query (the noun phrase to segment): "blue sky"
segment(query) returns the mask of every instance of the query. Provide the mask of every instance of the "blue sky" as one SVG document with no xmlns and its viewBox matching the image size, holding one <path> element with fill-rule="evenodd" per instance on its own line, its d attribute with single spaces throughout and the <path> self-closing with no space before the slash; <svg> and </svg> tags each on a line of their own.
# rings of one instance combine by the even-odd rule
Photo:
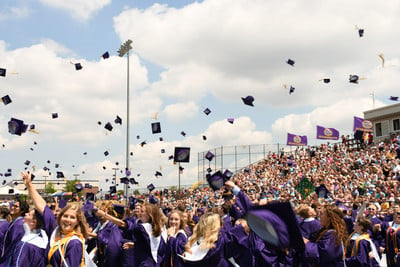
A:
<svg viewBox="0 0 400 267">
<path fill-rule="evenodd" d="M 133 50 L 130 58 L 131 102 L 130 168 L 143 187 L 152 182 L 157 186 L 176 185 L 177 181 L 176 167 L 168 158 L 176 146 L 191 146 L 191 162 L 185 165 L 181 184 L 193 184 L 197 179 L 197 153 L 220 146 L 285 143 L 287 132 L 308 136 L 309 144 L 320 144 L 315 138 L 316 125 L 335 128 L 342 134 L 350 134 L 352 130 L 353 116 L 363 116 L 363 111 L 373 109 L 371 93 L 375 94 L 375 107 L 393 104 L 387 98 L 398 95 L 399 63 L 398 30 L 400 2 L 393 0 L 378 4 L 374 1 L 319 1 L 313 0 L 285 1 L 204 0 L 196 2 L 192 1 L 40 0 L 0 1 L 0 67 L 7 69 L 7 77 L 0 77 L 0 95 L 10 95 L 13 103 L 0 106 L 0 142 L 6 146 L 0 149 L 0 174 L 11 168 L 16 179 L 26 160 L 30 160 L 39 177 L 48 174 L 40 168 L 47 166 L 53 171 L 62 170 L 69 179 L 77 172 L 84 179 L 100 179 L 104 188 L 110 186 L 104 180 L 111 177 L 116 161 L 122 170 L 125 161 L 126 101 L 126 58 L 117 57 L 119 45 L 129 39 L 133 39 Z M 39 134 L 27 133 L 19 137 L 8 134 L 7 123 L 11 117 L 23 120 L 28 124 L 35 124 Z M 123 118 L 123 125 L 115 125 L 112 132 L 105 131 L 103 127 L 106 122 L 113 122 L 117 114 Z M 155 121 L 161 122 L 162 134 L 152 135 L 150 126 Z M 248 95 L 255 96 L 254 107 L 244 105 L 240 99 Z M 364 78 L 357 84 L 348 83 L 349 74 L 356 74 Z M 70 62 L 82 64 L 83 69 L 77 72 Z M 295 92 L 290 95 L 284 85 L 296 87 Z M 104 60 L 100 57 L 107 50 L 112 57 Z M 364 29 L 365 33 L 360 39 L 356 27 Z M 158 169 L 164 174 L 160 179 L 153 176 Z M 207 106 L 212 112 L 208 117 L 202 112 Z M 296 61 L 293 67 L 285 63 L 290 58 Z M 331 78 L 331 83 L 320 82 L 321 78 Z M 58 119 L 50 119 L 53 112 L 60 114 Z M 235 118 L 234 125 L 226 122 L 229 117 Z M 379 56 L 382 52 L 385 59 L 384 68 Z M 143 148 L 139 144 L 144 140 L 148 143 Z M 54 162 L 62 166 L 58 169 L 54 169 Z M 186 138 L 180 135 L 180 131 L 186 131 Z M 104 156 L 104 150 L 110 151 L 110 156 Z M 207 141 L 202 140 L 203 134 L 208 137 Z M 157 120 L 151 117 L 158 112 Z"/>
</svg>

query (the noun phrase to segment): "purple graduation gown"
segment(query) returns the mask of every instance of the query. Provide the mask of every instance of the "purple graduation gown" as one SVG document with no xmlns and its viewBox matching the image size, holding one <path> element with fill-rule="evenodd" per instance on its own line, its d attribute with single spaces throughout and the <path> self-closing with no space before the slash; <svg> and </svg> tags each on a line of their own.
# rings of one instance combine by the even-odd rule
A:
<svg viewBox="0 0 400 267">
<path fill-rule="evenodd" d="M 379 267 L 379 266 L 378 262 L 374 259 L 370 259 L 369 254 L 372 250 L 370 242 L 364 239 L 360 240 L 358 250 L 356 253 L 356 255 L 352 257 L 350 256 L 345 258 L 346 267 L 357 267 L 362 266 L 369 267 Z M 350 240 L 351 245 L 347 254 L 349 253 L 351 256 L 351 252 L 354 248 L 355 242 L 355 240 Z"/>
<path fill-rule="evenodd" d="M 47 262 L 46 249 L 48 245 L 48 238 L 46 233 L 42 230 L 40 230 L 32 233 L 28 227 L 24 225 L 25 234 L 23 238 L 18 243 L 10 260 L 10 266 L 17 267 L 31 266 L 38 267 L 45 267 Z"/>
<path fill-rule="evenodd" d="M 321 229 L 321 226 L 320 221 L 314 218 L 306 218 L 299 223 L 299 226 L 302 236 L 310 240 L 313 234 Z"/>
<path fill-rule="evenodd" d="M 333 267 L 344 267 L 343 256 L 343 248 L 342 244 L 336 245 L 336 239 L 333 234 L 333 230 L 325 232 L 322 238 L 321 238 L 316 242 L 311 241 L 306 244 L 305 253 L 305 259 L 307 262 L 316 264 L 316 266 Z"/>
<path fill-rule="evenodd" d="M 97 232 L 97 242 L 98 250 L 97 250 L 99 262 L 98 265 L 103 267 L 114 266 L 121 266 L 122 262 L 122 244 L 123 246 L 122 240 L 123 240 L 121 231 L 118 226 L 113 223 L 109 221 Z"/>
<path fill-rule="evenodd" d="M 392 221 L 388 223 L 384 222 L 381 227 L 382 231 L 382 232 L 386 233 L 386 258 L 387 266 L 400 266 L 400 259 L 397 255 L 397 264 L 393 261 L 396 256 L 394 245 L 396 241 L 398 248 L 400 245 L 400 230 L 394 230 L 396 229 L 400 229 L 400 226 L 395 225 Z M 396 227 L 391 227 L 394 225 Z"/>
<path fill-rule="evenodd" d="M 3 246 L 4 236 L 9 226 L 9 224 L 7 220 L 5 219 L 0 219 L 0 254 L 1 256 Z"/>
<path fill-rule="evenodd" d="M 129 248 L 131 249 L 122 249 L 122 267 L 133 267 L 134 259 L 134 248 Z M 136 240 L 134 238 L 133 232 L 131 230 L 130 232 L 128 228 L 119 228 L 122 232 L 122 238 L 123 236 L 122 244 L 129 242 L 134 242 L 135 244 Z M 138 220 L 136 216 L 131 216 L 133 217 L 128 217 L 124 220 L 128 220 L 135 224 L 137 220 Z"/>
<path fill-rule="evenodd" d="M 252 205 L 251 201 L 250 200 L 244 192 L 240 190 L 236 196 L 236 200 L 235 203 L 233 203 L 230 210 L 230 214 L 234 220 L 235 221 L 240 218 L 243 218 L 249 209 Z"/>
<path fill-rule="evenodd" d="M 81 241 L 77 239 L 73 239 L 69 241 L 69 242 L 65 251 L 64 257 L 69 267 L 75 266 L 79 267 L 82 259 L 83 250 Z M 56 218 L 48 206 L 46 206 L 43 213 L 43 218 L 44 226 L 46 233 L 49 237 L 51 243 L 51 238 L 54 231 L 56 230 L 57 224 Z M 57 249 L 52 256 L 49 263 L 54 267 L 66 267 L 61 265 L 61 255 Z M 48 254 L 48 249 L 46 252 L 46 259 Z"/>
<path fill-rule="evenodd" d="M 154 267 L 163 266 L 167 253 L 168 248 L 166 242 L 166 237 L 164 238 L 161 234 L 159 245 L 157 251 L 156 262 L 153 257 L 151 249 L 151 238 L 145 229 L 145 225 L 140 222 L 133 223 L 132 221 L 126 220 L 128 230 L 133 232 L 134 237 L 136 241 L 134 247 L 134 262 L 132 266 L 149 267 Z"/>
<path fill-rule="evenodd" d="M 227 214 L 223 216 L 222 219 L 223 226 L 225 230 L 229 230 L 233 228 L 231 217 L 230 218 L 229 214 Z"/>
<path fill-rule="evenodd" d="M 23 217 L 18 217 L 10 223 L 8 228 L 4 235 L 3 242 L 2 253 L 0 259 L 0 267 L 7 267 L 8 263 L 9 260 L 13 253 L 15 248 L 18 243 L 22 238 L 24 236 L 23 221 Z"/>
<path fill-rule="evenodd" d="M 182 255 L 184 252 L 186 243 L 187 243 L 188 238 L 186 233 L 182 230 L 181 230 L 174 236 L 170 236 L 167 243 L 168 247 L 168 252 L 165 263 L 164 267 L 183 267 L 184 265 L 181 259 L 178 255 Z"/>
</svg>

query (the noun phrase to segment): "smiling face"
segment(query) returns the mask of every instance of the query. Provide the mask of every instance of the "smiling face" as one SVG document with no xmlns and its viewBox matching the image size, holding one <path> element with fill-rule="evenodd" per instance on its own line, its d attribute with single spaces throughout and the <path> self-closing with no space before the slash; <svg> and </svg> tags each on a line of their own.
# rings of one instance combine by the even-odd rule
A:
<svg viewBox="0 0 400 267">
<path fill-rule="evenodd" d="M 150 218 L 146 211 L 146 206 L 143 206 L 140 211 L 139 214 L 139 216 L 138 216 L 142 223 L 148 223 L 150 219 Z"/>
<path fill-rule="evenodd" d="M 10 210 L 10 214 L 13 219 L 14 219 L 20 216 L 22 213 L 20 205 L 20 202 L 15 202 L 12 206 Z"/>
<path fill-rule="evenodd" d="M 71 232 L 75 229 L 79 222 L 77 216 L 76 212 L 74 209 L 70 208 L 71 209 L 67 209 L 64 213 L 61 213 L 61 216 L 59 220 L 59 224 L 60 230 L 63 234 L 67 234 Z"/>
<path fill-rule="evenodd" d="M 36 211 L 32 210 L 26 213 L 25 214 L 24 219 L 24 223 L 26 223 L 29 227 L 31 230 L 35 228 L 36 224 L 36 219 L 34 219 L 34 212 Z"/>
<path fill-rule="evenodd" d="M 172 212 L 169 217 L 169 227 L 175 227 L 176 229 L 180 229 L 181 222 L 180 221 L 180 217 L 178 213 L 176 212 Z"/>
</svg>

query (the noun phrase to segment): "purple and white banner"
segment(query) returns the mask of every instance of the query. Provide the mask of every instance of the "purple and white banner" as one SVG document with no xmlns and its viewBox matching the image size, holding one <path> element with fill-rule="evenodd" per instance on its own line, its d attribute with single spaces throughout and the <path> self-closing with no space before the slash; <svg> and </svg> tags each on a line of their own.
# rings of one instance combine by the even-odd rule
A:
<svg viewBox="0 0 400 267">
<path fill-rule="evenodd" d="M 326 128 L 322 126 L 317 125 L 317 139 L 323 139 L 334 140 L 338 140 L 339 138 L 339 131 L 333 128 Z"/>
<path fill-rule="evenodd" d="M 292 146 L 306 146 L 307 144 L 307 136 L 302 136 L 296 135 L 289 133 L 288 132 L 287 141 L 287 145 Z"/>
<path fill-rule="evenodd" d="M 369 120 L 365 120 L 365 119 L 354 116 L 354 125 L 353 130 L 354 132 L 359 131 L 369 132 L 373 132 L 373 125 Z"/>
</svg>

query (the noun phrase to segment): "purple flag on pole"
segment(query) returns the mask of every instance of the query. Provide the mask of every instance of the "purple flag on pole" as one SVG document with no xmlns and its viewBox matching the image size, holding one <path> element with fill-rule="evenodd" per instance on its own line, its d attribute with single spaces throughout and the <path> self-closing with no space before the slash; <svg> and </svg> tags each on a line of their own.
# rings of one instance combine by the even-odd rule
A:
<svg viewBox="0 0 400 267">
<path fill-rule="evenodd" d="M 296 135 L 289 133 L 288 132 L 287 141 L 287 145 L 292 146 L 306 146 L 307 144 L 307 136 L 302 136 Z"/>
<path fill-rule="evenodd" d="M 317 124 L 317 139 L 323 139 L 334 140 L 338 140 L 339 138 L 339 131 L 333 128 L 326 128 L 322 126 L 318 126 Z"/>
<path fill-rule="evenodd" d="M 354 125 L 353 130 L 354 132 L 359 131 L 369 132 L 373 132 L 373 125 L 370 120 L 365 120 L 365 119 L 354 116 Z"/>
</svg>

